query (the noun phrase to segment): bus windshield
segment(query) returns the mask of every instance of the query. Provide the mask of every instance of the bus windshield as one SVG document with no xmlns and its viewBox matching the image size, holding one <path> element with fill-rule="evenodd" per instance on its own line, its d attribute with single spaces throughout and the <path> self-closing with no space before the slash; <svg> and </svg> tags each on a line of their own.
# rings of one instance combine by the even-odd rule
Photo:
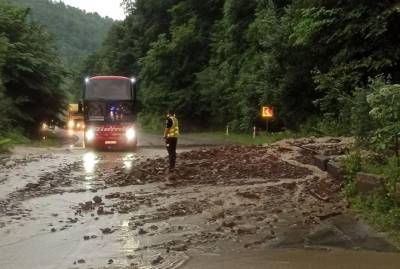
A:
<svg viewBox="0 0 400 269">
<path fill-rule="evenodd" d="M 132 95 L 131 83 L 130 80 L 106 80 L 104 79 L 100 80 L 96 80 L 94 79 L 87 82 L 84 97 L 85 100 L 132 100 L 133 96 Z"/>
<path fill-rule="evenodd" d="M 87 113 L 87 118 L 89 121 L 108 122 L 125 122 L 134 120 L 133 106 L 133 102 L 121 102 L 111 101 L 109 102 L 89 102 L 85 108 L 85 113 Z"/>
</svg>

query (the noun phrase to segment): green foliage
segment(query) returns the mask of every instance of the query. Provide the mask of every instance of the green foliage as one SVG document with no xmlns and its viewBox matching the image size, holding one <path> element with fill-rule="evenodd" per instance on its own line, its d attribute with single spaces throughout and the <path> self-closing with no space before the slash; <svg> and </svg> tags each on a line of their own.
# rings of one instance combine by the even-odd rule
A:
<svg viewBox="0 0 400 269">
<path fill-rule="evenodd" d="M 11 130 L 7 129 L 9 130 L 3 130 L 0 136 L 0 153 L 9 151 L 13 146 L 19 144 L 27 143 L 30 141 L 26 137 L 21 134 L 21 131 L 17 130 Z"/>
<path fill-rule="evenodd" d="M 353 210 L 365 217 L 370 223 L 375 224 L 378 228 L 390 231 L 398 236 L 398 231 L 400 227 L 400 208 L 396 206 L 395 201 L 390 197 L 385 195 L 385 193 L 381 191 L 379 191 L 367 196 L 358 196 L 351 199 L 353 206 Z"/>
<path fill-rule="evenodd" d="M 1 123 L 0 135 L 10 128 L 15 128 L 22 127 L 25 133 L 31 136 L 35 136 L 42 121 L 56 119 L 62 111 L 65 103 L 66 94 L 60 87 L 63 78 L 65 74 L 60 61 L 52 39 L 46 31 L 41 27 L 33 23 L 28 22 L 29 10 L 15 7 L 6 3 L 2 0 L 0 6 L 0 93 L 3 97 L 0 102 Z"/>
<path fill-rule="evenodd" d="M 370 115 L 371 108 L 369 103 L 367 101 L 367 97 L 371 90 L 365 89 L 357 89 L 354 93 L 354 97 L 352 101 L 351 116 L 351 124 L 352 133 L 356 139 L 357 145 L 358 146 L 368 147 L 372 144 L 371 141 L 373 134 L 373 132 L 378 125 L 377 121 L 373 119 Z"/>
<path fill-rule="evenodd" d="M 399 169 L 397 165 L 397 159 L 394 157 L 387 159 L 377 161 L 376 155 L 373 155 L 361 157 L 360 152 L 356 152 L 347 156 L 343 161 L 345 172 L 346 185 L 344 190 L 347 198 L 350 202 L 353 210 L 357 213 L 360 214 L 370 222 L 379 228 L 392 233 L 397 237 L 399 237 L 400 220 L 399 195 L 395 191 L 395 183 L 398 181 Z M 354 180 L 356 174 L 360 171 L 384 176 L 385 180 L 385 184 L 383 188 L 377 190 L 370 194 L 356 194 Z"/>
<path fill-rule="evenodd" d="M 82 72 L 87 74 L 112 73 L 129 75 L 140 74 L 140 97 L 143 103 L 143 114 L 161 114 L 170 106 L 174 107 L 185 122 L 202 127 L 223 126 L 228 124 L 236 130 L 247 131 L 255 125 L 264 126 L 259 114 L 260 105 L 273 105 L 278 115 L 273 126 L 277 129 L 297 129 L 314 118 L 326 117 L 313 128 L 336 134 L 355 134 L 363 144 L 367 144 L 374 125 L 369 123 L 364 89 L 368 89 L 369 78 L 381 74 L 392 77 L 394 83 L 400 81 L 398 67 L 400 63 L 399 30 L 400 14 L 391 1 L 340 1 L 304 0 L 279 1 L 267 0 L 209 0 L 205 1 L 183 0 L 158 1 L 154 0 L 125 0 L 124 4 L 129 14 L 128 18 L 111 30 L 101 49 L 90 59 Z"/>
<path fill-rule="evenodd" d="M 102 18 L 96 13 L 87 13 L 77 8 L 65 5 L 62 1 L 36 0 L 8 0 L 21 6 L 30 8 L 30 13 L 29 18 L 34 21 L 46 27 L 46 31 L 50 32 L 55 38 L 57 46 L 61 54 L 63 62 L 66 67 L 78 67 L 81 62 L 90 54 L 95 52 L 100 46 L 102 41 L 113 24 L 112 18 Z"/>
<path fill-rule="evenodd" d="M 368 103 L 372 109 L 369 114 L 377 122 L 379 122 L 379 126 L 374 133 L 374 140 L 376 147 L 380 150 L 393 149 L 397 157 L 399 157 L 400 144 L 399 140 L 400 130 L 400 85 L 396 84 L 385 84 L 381 81 L 377 81 L 372 86 L 373 92 L 367 96 Z"/>
<path fill-rule="evenodd" d="M 139 122 L 141 127 L 147 131 L 160 133 L 162 132 L 164 128 L 164 124 L 163 120 L 164 118 L 157 113 L 140 113 L 138 119 L 139 117 Z"/>
<path fill-rule="evenodd" d="M 356 152 L 349 155 L 344 159 L 342 161 L 345 173 L 345 179 L 346 181 L 344 190 L 347 197 L 350 197 L 356 194 L 355 190 L 355 186 L 354 179 L 357 173 L 361 171 L 362 167 L 362 160 L 360 154 L 360 152 Z"/>
</svg>

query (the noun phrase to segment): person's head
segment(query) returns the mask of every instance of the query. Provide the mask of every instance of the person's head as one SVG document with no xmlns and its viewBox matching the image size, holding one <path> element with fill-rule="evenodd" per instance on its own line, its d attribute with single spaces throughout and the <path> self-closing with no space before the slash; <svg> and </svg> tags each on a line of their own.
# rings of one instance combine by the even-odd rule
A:
<svg viewBox="0 0 400 269">
<path fill-rule="evenodd" d="M 171 117 L 176 115 L 175 114 L 174 110 L 170 109 L 167 111 L 167 117 Z"/>
</svg>

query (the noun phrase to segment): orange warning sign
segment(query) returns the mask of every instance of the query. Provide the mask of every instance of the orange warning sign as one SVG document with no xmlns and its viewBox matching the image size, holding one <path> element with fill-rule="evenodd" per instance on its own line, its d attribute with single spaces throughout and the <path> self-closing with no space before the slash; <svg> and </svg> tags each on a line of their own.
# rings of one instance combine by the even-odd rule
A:
<svg viewBox="0 0 400 269">
<path fill-rule="evenodd" d="M 274 112 L 272 107 L 267 106 L 263 106 L 262 109 L 262 117 L 265 118 L 273 118 L 274 116 Z"/>
</svg>

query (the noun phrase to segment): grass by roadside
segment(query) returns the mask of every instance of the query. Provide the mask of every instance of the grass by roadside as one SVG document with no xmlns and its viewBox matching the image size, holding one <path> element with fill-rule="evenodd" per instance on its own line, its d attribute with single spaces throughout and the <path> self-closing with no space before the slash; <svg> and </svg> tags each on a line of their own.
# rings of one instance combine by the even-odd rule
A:
<svg viewBox="0 0 400 269">
<path fill-rule="evenodd" d="M 265 132 L 257 134 L 256 138 L 253 138 L 252 134 L 237 133 L 232 133 L 228 136 L 223 132 L 198 132 L 200 133 L 195 133 L 183 134 L 187 137 L 190 138 L 206 140 L 215 140 L 220 141 L 226 143 L 248 145 L 255 145 L 268 144 L 276 142 L 283 139 L 296 138 L 304 137 L 304 134 L 300 133 L 286 132 L 282 132 L 270 133 L 266 134 Z"/>
<path fill-rule="evenodd" d="M 17 131 L 8 131 L 0 135 L 0 153 L 8 152 L 12 147 L 16 145 L 21 144 L 29 143 L 30 140 L 28 139 L 19 132 Z"/>
<path fill-rule="evenodd" d="M 59 137 L 58 137 L 54 134 L 50 132 L 47 133 L 42 135 L 44 136 L 40 139 L 31 141 L 32 142 L 28 145 L 35 147 L 57 147 L 61 145 L 62 144 Z"/>
<path fill-rule="evenodd" d="M 385 192 L 381 190 L 366 196 L 357 195 L 349 198 L 348 200 L 350 203 L 350 211 L 359 216 L 376 230 L 380 232 L 384 232 L 386 234 L 400 247 L 400 229 L 399 225 L 400 213 L 400 209 L 393 200 L 386 196 Z"/>
<path fill-rule="evenodd" d="M 400 193 L 396 188 L 396 184 L 399 179 L 399 173 L 395 157 L 390 157 L 382 159 L 378 158 L 374 155 L 367 157 L 363 157 L 358 153 L 352 153 L 343 162 L 345 170 L 345 177 L 346 181 L 345 188 L 345 195 L 350 205 L 350 210 L 355 214 L 360 216 L 368 223 L 376 229 L 387 234 L 400 246 Z M 355 186 L 355 179 L 357 172 L 364 172 L 383 176 L 384 180 L 381 188 L 367 194 L 362 194 L 357 192 Z"/>
<path fill-rule="evenodd" d="M 16 131 L 8 131 L 0 136 L 0 153 L 6 153 L 10 151 L 14 146 L 19 145 L 24 145 L 36 147 L 56 147 L 61 145 L 60 138 L 51 132 L 45 133 L 41 139 L 33 140 L 29 139 L 21 134 L 20 132 Z"/>
</svg>

